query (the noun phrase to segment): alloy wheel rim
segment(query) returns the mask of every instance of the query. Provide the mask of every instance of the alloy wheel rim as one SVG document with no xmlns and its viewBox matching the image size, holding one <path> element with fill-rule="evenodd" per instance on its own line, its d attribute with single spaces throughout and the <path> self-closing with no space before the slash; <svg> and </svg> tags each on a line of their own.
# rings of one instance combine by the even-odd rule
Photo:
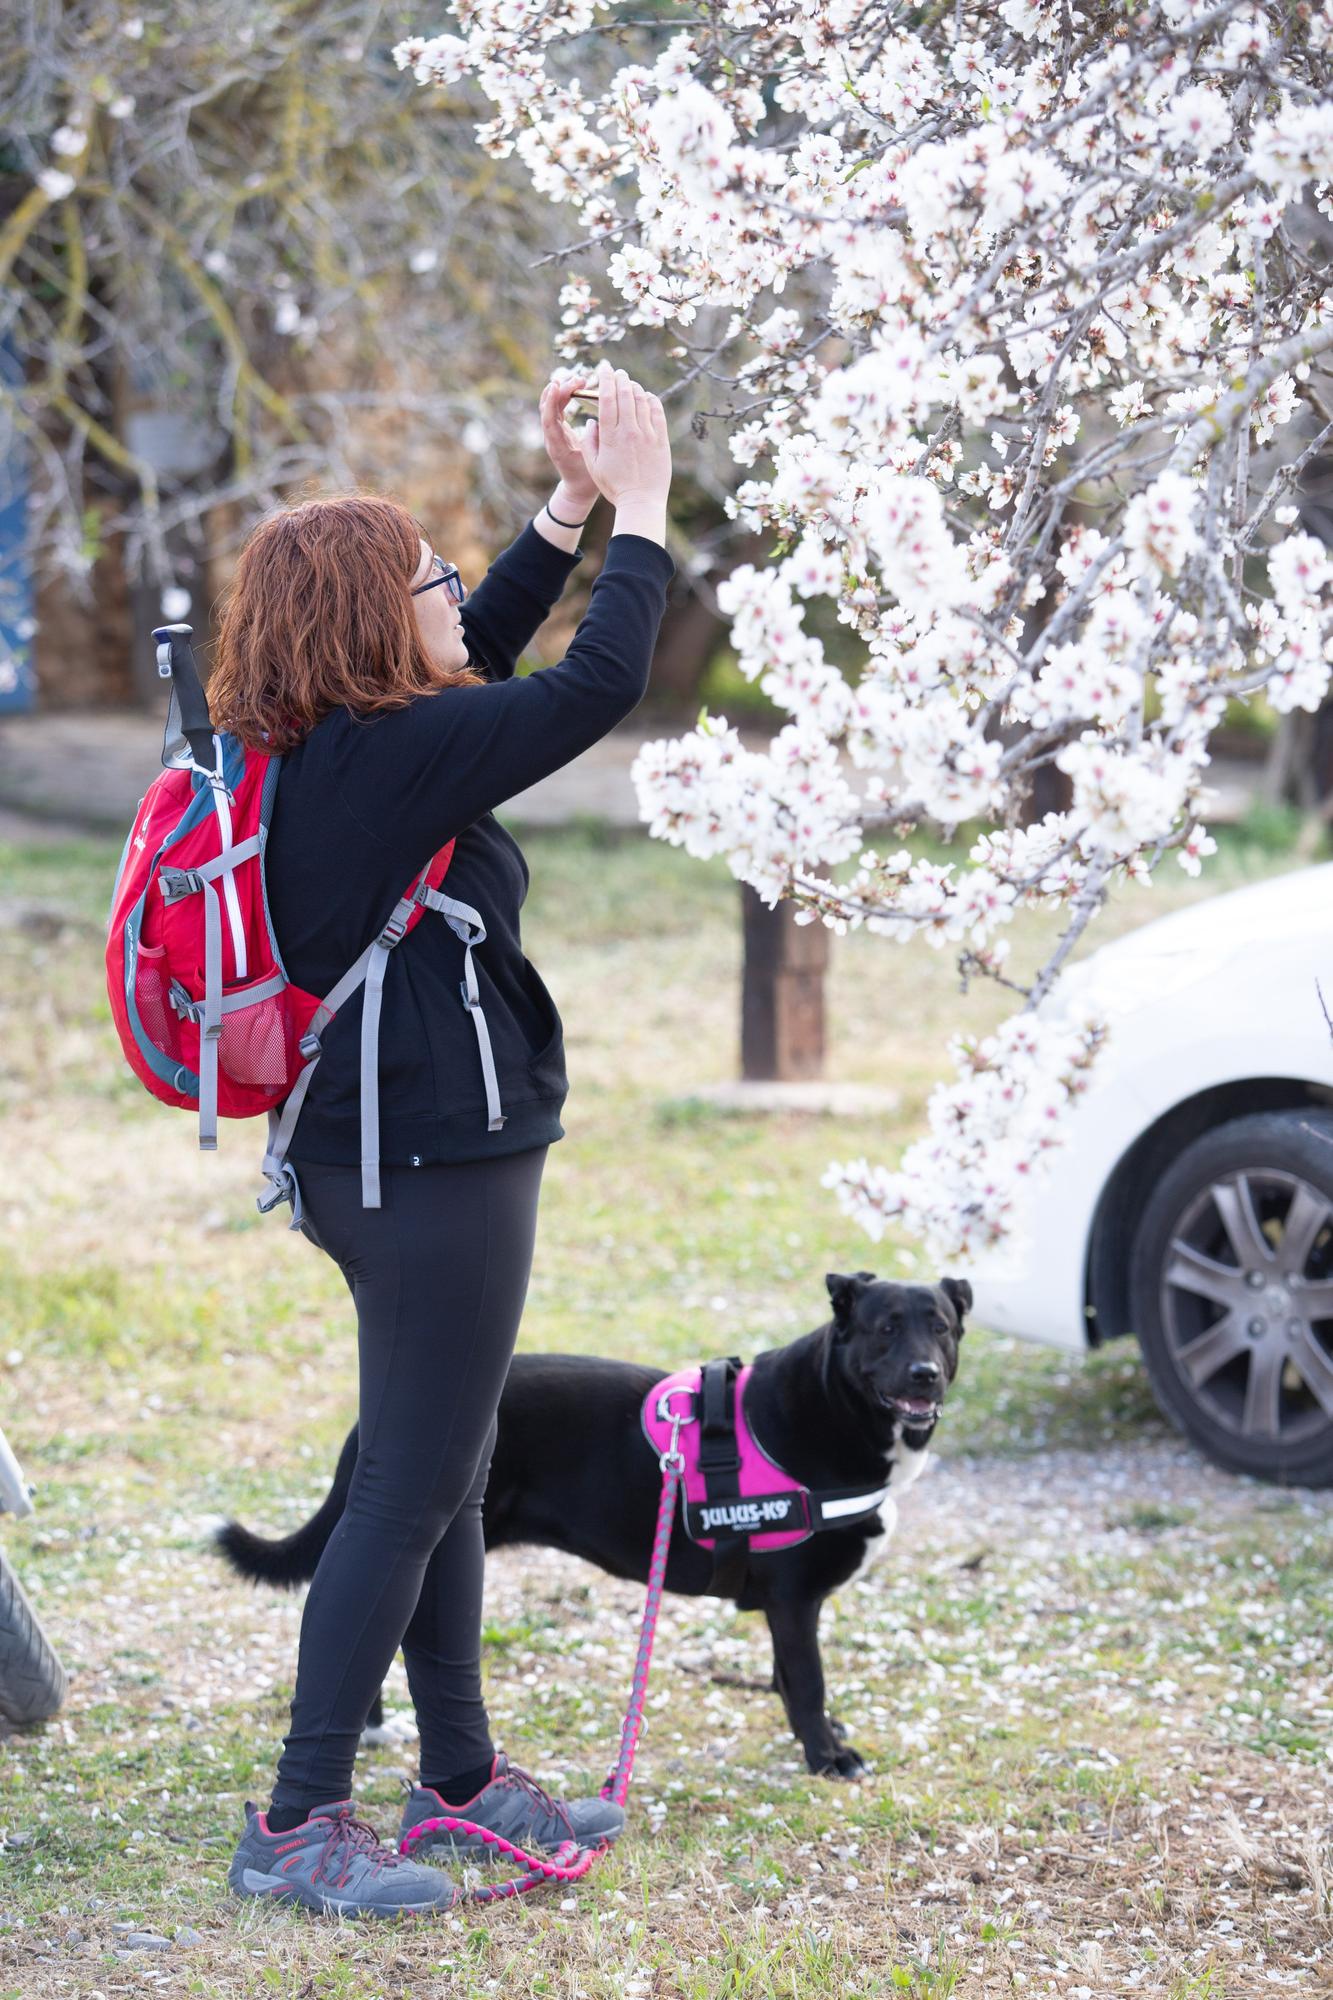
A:
<svg viewBox="0 0 1333 2000">
<path fill-rule="evenodd" d="M 1298 1173 L 1255 1167 L 1213 1179 L 1182 1211 L 1170 1238 L 1158 1292 L 1169 1363 L 1194 1402 L 1220 1427 L 1251 1444 L 1306 1445 L 1333 1427 L 1333 1198 Z"/>
</svg>

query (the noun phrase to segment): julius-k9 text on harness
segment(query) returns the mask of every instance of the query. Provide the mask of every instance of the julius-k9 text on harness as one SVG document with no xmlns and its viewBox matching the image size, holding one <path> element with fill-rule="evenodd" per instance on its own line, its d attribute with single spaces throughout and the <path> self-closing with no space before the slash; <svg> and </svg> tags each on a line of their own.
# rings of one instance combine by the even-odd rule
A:
<svg viewBox="0 0 1333 2000">
<path fill-rule="evenodd" d="M 748 1555 L 795 1545 L 820 1529 L 841 1526 L 877 1511 L 887 1499 L 888 1487 L 811 1490 L 789 1473 L 766 1451 L 755 1434 L 744 1404 L 752 1365 L 730 1356 L 679 1370 L 656 1383 L 643 1400 L 640 1411 L 642 1430 L 657 1454 L 671 1446 L 674 1426 L 679 1424 L 676 1448 L 683 1454 L 682 1517 L 689 1539 L 714 1551 L 713 1593 L 732 1596 L 739 1589 Z"/>
</svg>

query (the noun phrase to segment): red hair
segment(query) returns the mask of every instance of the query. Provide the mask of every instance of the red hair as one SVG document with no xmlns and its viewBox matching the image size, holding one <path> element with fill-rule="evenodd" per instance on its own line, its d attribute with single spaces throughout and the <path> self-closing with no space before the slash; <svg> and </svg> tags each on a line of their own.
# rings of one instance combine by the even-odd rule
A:
<svg viewBox="0 0 1333 2000">
<path fill-rule="evenodd" d="M 293 503 L 261 520 L 245 541 L 226 594 L 206 696 L 214 729 L 229 731 L 250 748 L 280 752 L 290 749 L 326 714 L 339 705 L 362 717 L 405 706 L 416 698 L 452 687 L 482 684 L 486 678 L 469 667 L 440 669 L 425 650 L 408 590 L 421 562 L 420 539 L 429 540 L 407 508 L 391 498 L 359 491 Z"/>
</svg>

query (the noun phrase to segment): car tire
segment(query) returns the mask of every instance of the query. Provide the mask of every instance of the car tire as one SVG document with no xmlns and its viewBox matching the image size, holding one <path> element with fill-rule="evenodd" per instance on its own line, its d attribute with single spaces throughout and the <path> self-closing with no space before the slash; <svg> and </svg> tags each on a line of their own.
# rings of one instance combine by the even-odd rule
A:
<svg viewBox="0 0 1333 2000">
<path fill-rule="evenodd" d="M 1192 1142 L 1162 1173 L 1146 1204 L 1131 1245 L 1130 1306 L 1153 1392 L 1165 1415 L 1212 1459 L 1228 1469 L 1284 1485 L 1333 1486 L 1333 1111 L 1315 1108 L 1255 1114 L 1229 1121 Z"/>
</svg>

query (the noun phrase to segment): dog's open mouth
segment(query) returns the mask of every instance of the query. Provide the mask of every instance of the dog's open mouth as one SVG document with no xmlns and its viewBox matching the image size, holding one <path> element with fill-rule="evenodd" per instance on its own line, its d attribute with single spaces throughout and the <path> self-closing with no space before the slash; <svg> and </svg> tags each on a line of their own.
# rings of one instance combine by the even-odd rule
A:
<svg viewBox="0 0 1333 2000">
<path fill-rule="evenodd" d="M 892 1395 L 880 1392 L 880 1401 L 884 1406 L 893 1410 L 908 1420 L 917 1424 L 933 1421 L 939 1413 L 940 1404 L 937 1400 L 928 1398 L 916 1398 Z"/>
</svg>

